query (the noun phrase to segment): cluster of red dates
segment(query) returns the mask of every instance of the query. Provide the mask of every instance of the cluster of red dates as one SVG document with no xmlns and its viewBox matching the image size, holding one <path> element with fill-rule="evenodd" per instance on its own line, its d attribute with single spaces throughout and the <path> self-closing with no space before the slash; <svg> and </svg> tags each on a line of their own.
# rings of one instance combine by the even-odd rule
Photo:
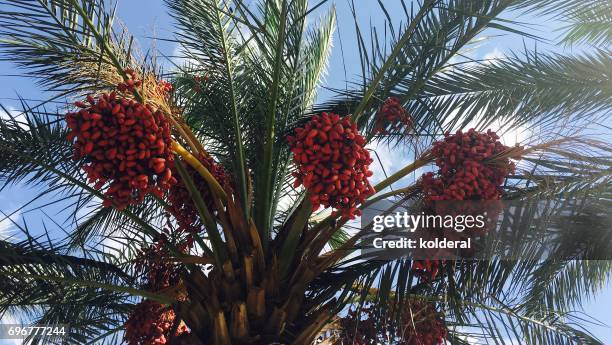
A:
<svg viewBox="0 0 612 345">
<path fill-rule="evenodd" d="M 510 149 L 499 141 L 499 136 L 491 130 L 484 132 L 479 132 L 472 128 L 466 132 L 458 131 L 454 134 L 446 133 L 444 139 L 433 143 L 432 153 L 435 158 L 435 163 L 438 168 L 437 172 L 430 172 L 423 175 L 421 183 L 426 207 L 439 208 L 431 206 L 436 203 L 444 205 L 444 201 L 466 201 L 463 205 L 452 204 L 453 212 L 465 214 L 475 212 L 474 208 L 485 208 L 491 212 L 498 211 L 493 203 L 473 203 L 480 201 L 497 201 L 501 199 L 502 193 L 501 187 L 507 177 L 515 171 L 515 165 L 509 158 L 504 156 Z M 444 261 L 436 260 L 416 260 L 413 264 L 413 272 L 418 276 L 426 280 L 433 280 L 444 265 Z"/>
<path fill-rule="evenodd" d="M 69 129 L 68 140 L 73 142 L 74 158 L 85 162 L 83 169 L 96 189 L 103 190 L 107 198 L 104 202 L 105 206 L 115 205 L 120 211 L 130 205 L 140 203 L 148 193 L 152 193 L 160 197 L 176 182 L 172 173 L 174 157 L 171 148 L 171 140 L 170 125 L 162 112 L 154 110 L 151 106 L 142 104 L 130 99 L 119 98 L 115 92 L 102 94 L 97 100 L 91 96 L 87 96 L 87 102 L 75 102 L 80 111 L 68 113 L 65 118 Z"/>
<path fill-rule="evenodd" d="M 379 134 L 389 134 L 393 132 L 399 132 L 403 129 L 408 129 L 412 128 L 414 121 L 407 111 L 402 105 L 399 99 L 395 97 L 388 97 L 383 104 L 376 115 L 374 127 L 374 133 Z"/>
<path fill-rule="evenodd" d="M 314 210 L 321 206 L 334 208 L 343 216 L 352 219 L 360 215 L 360 211 L 356 208 L 375 192 L 368 179 L 373 173 L 368 169 L 372 161 L 369 153 L 365 148 L 365 139 L 359 132 L 355 123 L 351 121 L 350 117 L 341 117 L 337 114 L 326 113 L 316 115 L 303 127 L 295 129 L 295 134 L 287 138 L 293 154 L 293 160 L 298 170 L 294 173 L 295 181 L 294 186 L 304 185 L 307 191 Z"/>
<path fill-rule="evenodd" d="M 394 339 L 394 344 L 407 345 L 444 345 L 447 334 L 447 328 L 442 315 L 435 310 L 434 304 L 420 301 L 407 301 L 401 313 L 401 323 L 398 328 L 392 329 L 387 325 L 395 324 L 394 320 L 396 313 L 392 305 L 386 314 L 381 315 L 380 310 L 369 304 L 364 305 L 358 310 L 349 310 L 346 316 L 339 320 L 341 325 L 340 344 L 345 345 L 373 345 L 387 343 L 390 336 Z"/>
<path fill-rule="evenodd" d="M 175 329 L 173 337 L 177 337 L 189 331 L 186 325 L 183 321 L 177 321 L 175 313 L 169 306 L 165 306 L 157 302 L 149 300 L 144 300 L 135 307 L 125 324 L 125 333 L 124 338 L 129 345 L 164 345 L 168 343 L 172 330 Z"/>
<path fill-rule="evenodd" d="M 498 200 L 501 196 L 500 187 L 508 175 L 514 172 L 515 166 L 509 158 L 492 160 L 508 151 L 509 147 L 502 144 L 495 132 L 489 130 L 485 133 L 478 132 L 473 128 L 466 132 L 458 131 L 454 134 L 446 134 L 444 139 L 433 144 L 432 150 L 438 170 L 436 174 L 431 172 L 423 175 L 422 185 L 426 196 L 426 200 Z"/>
</svg>

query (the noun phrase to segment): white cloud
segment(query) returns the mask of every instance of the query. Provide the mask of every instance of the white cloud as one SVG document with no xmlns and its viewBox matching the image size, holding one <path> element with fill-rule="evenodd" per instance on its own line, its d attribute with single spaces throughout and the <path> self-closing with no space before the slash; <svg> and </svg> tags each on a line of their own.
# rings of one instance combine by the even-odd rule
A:
<svg viewBox="0 0 612 345">
<path fill-rule="evenodd" d="M 464 126 L 463 125 L 464 131 L 471 128 L 475 128 L 486 131 L 486 130 L 490 129 L 496 132 L 500 137 L 500 141 L 507 146 L 513 146 L 518 143 L 524 143 L 529 138 L 533 137 L 534 133 L 533 134 L 534 129 L 524 126 L 519 126 L 509 130 L 505 130 L 504 121 L 500 120 L 495 121 L 487 126 L 486 128 L 477 128 L 480 121 L 485 115 L 489 109 L 483 108 L 475 115 L 473 119 Z M 459 113 L 459 108 L 453 110 L 444 123 L 445 127 L 458 116 L 462 116 Z M 449 130 L 454 133 L 463 123 L 460 120 L 457 125 Z"/>
<path fill-rule="evenodd" d="M 492 63 L 497 60 L 504 59 L 505 55 L 503 51 L 496 47 L 492 50 L 484 54 L 480 59 L 476 57 L 477 53 L 473 50 L 463 53 L 462 52 L 462 56 L 455 55 L 449 60 L 448 64 L 451 65 L 462 62 L 461 64 L 462 68 L 471 68 L 476 67 L 480 65 L 487 65 Z M 457 67 L 453 66 L 450 70 L 454 70 Z"/>
<path fill-rule="evenodd" d="M 6 110 L 0 108 L 0 118 L 6 120 L 10 119 L 11 116 L 15 117 L 19 115 L 19 112 L 15 109 L 11 107 L 7 107 Z M 6 111 L 7 109 L 8 111 L 8 112 Z"/>
<path fill-rule="evenodd" d="M 385 179 L 385 172 L 388 177 L 391 175 L 411 162 L 412 162 L 412 156 L 405 150 L 397 148 L 392 150 L 386 143 L 376 143 L 368 145 L 367 149 L 371 151 L 371 157 L 374 161 L 370 166 L 370 170 L 374 173 L 370 181 L 371 183 L 375 184 Z"/>
<path fill-rule="evenodd" d="M 469 335 L 474 333 L 478 330 L 468 327 L 458 327 L 456 331 L 464 332 L 467 334 L 460 334 L 456 337 L 466 342 L 470 345 L 482 345 L 489 344 L 489 342 L 492 338 L 487 337 L 487 339 L 483 338 L 484 334 L 483 335 L 475 336 Z M 506 338 L 500 339 L 501 343 L 505 345 L 522 345 L 522 343 L 518 340 L 505 337 Z M 445 343 L 449 345 L 451 343 L 447 342 Z"/>
<path fill-rule="evenodd" d="M 126 243 L 124 243 L 125 239 L 119 238 L 114 237 L 116 236 L 108 236 L 110 237 L 106 237 L 102 240 L 101 245 L 105 248 L 105 252 L 110 253 L 119 253 L 126 252 L 127 248 L 126 247 Z"/>
<path fill-rule="evenodd" d="M 11 215 L 10 218 L 4 215 L 0 214 L 0 239 L 5 239 L 10 237 L 14 234 L 14 230 L 18 228 L 13 224 L 19 222 L 21 217 L 21 213 L 22 212 L 18 211 Z"/>
<path fill-rule="evenodd" d="M 13 119 L 17 121 L 18 121 L 19 126 L 24 129 L 28 129 L 29 127 L 25 116 L 22 111 L 20 111 L 12 107 L 6 107 L 6 110 L 1 108 L 0 109 L 0 119 L 4 120 L 8 120 Z"/>
<path fill-rule="evenodd" d="M 479 344 L 479 343 L 477 338 L 465 335 L 461 335 L 457 337 L 459 338 L 471 345 L 475 345 Z"/>
<path fill-rule="evenodd" d="M 485 64 L 489 64 L 497 60 L 502 59 L 506 56 L 505 55 L 500 49 L 496 47 L 491 51 L 485 54 L 484 53 L 483 59 Z"/>
<path fill-rule="evenodd" d="M 173 51 L 171 59 L 172 64 L 171 65 L 171 69 L 177 69 L 187 65 L 192 66 L 196 66 L 200 64 L 196 59 L 189 57 L 185 50 L 181 45 L 177 43 Z"/>
</svg>

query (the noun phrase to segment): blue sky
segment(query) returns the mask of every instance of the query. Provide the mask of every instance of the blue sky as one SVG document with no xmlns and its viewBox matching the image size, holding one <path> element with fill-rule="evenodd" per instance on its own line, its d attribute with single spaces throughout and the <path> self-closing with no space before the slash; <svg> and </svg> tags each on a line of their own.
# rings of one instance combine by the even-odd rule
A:
<svg viewBox="0 0 612 345">
<path fill-rule="evenodd" d="M 123 21 L 145 50 L 154 45 L 162 54 L 170 56 L 175 52 L 177 47 L 174 43 L 153 39 L 153 37 L 164 38 L 171 38 L 173 33 L 171 21 L 161 0 L 120 0 L 117 12 L 119 17 Z M 328 86 L 342 88 L 345 84 L 345 70 L 349 80 L 354 80 L 360 69 L 358 55 L 356 51 L 355 31 L 347 0 L 337 0 L 336 4 L 338 29 L 334 38 L 334 45 L 329 72 L 326 78 Z M 41 92 L 32 79 L 11 76 L 18 73 L 9 62 L 0 62 L 0 102 L 11 110 L 19 107 L 15 99 L 18 94 L 25 98 L 41 99 Z M 537 44 L 532 40 L 509 34 L 498 37 L 493 37 L 474 47 L 473 51 L 469 52 L 470 57 L 477 59 L 488 58 L 500 58 L 509 51 L 521 52 L 525 47 L 532 48 Z M 591 302 L 584 306 L 584 312 L 607 324 L 612 324 L 612 318 L 609 308 L 612 304 L 612 286 L 608 286 L 603 292 L 593 298 Z M 7 214 L 35 195 L 35 190 L 21 185 L 0 192 L 0 210 Z M 519 18 L 523 23 L 533 23 L 524 28 L 544 38 L 554 40 L 558 34 L 555 30 L 561 24 L 548 18 L 528 16 Z M 375 0 L 357 0 L 357 12 L 362 24 L 367 28 L 370 21 L 376 25 L 381 25 L 384 19 Z M 406 161 L 401 152 L 389 152 L 381 148 L 379 152 L 388 172 L 399 169 Z M 400 20 L 403 12 L 397 0 L 385 0 L 384 2 L 394 20 Z M 612 344 L 612 330 L 604 327 L 592 327 L 591 330 L 606 343 Z M 560 51 L 560 48 L 549 42 L 537 42 L 538 51 Z M 44 215 L 34 212 L 26 215 L 30 225 L 36 224 L 36 219 L 42 219 Z M 6 219 L 0 223 L 0 234 L 7 231 L 11 224 Z M 21 221 L 24 214 L 17 214 L 12 218 L 16 221 Z M 517 19 L 515 12 L 505 15 L 509 19 Z M 328 97 L 329 93 L 323 92 L 320 96 L 321 100 Z M 501 32 L 490 31 L 490 35 L 495 36 Z M 323 14 L 323 10 L 318 10 L 315 15 Z"/>
</svg>

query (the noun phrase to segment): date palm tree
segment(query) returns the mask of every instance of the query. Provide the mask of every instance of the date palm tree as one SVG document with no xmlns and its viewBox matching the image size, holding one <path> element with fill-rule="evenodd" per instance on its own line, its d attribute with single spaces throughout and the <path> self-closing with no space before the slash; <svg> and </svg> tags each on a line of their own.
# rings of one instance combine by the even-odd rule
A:
<svg viewBox="0 0 612 345">
<path fill-rule="evenodd" d="M 70 324 L 64 343 L 120 343 L 127 320 L 136 316 L 142 301 L 151 301 L 174 313 L 171 329 L 187 326 L 189 333 L 169 332 L 169 344 L 309 344 L 316 340 L 339 344 L 347 311 L 367 308 L 385 328 L 388 343 L 398 342 L 395 332 L 406 318 L 396 307 L 425 300 L 443 316 L 449 344 L 491 343 L 558 344 L 602 344 L 586 330 L 589 320 L 573 310 L 609 281 L 612 264 L 605 260 L 579 260 L 595 245 L 599 253 L 609 252 L 612 243 L 606 236 L 588 240 L 571 231 L 558 237 L 557 252 L 579 238 L 586 245 L 571 256 L 550 254 L 550 260 L 540 261 L 536 251 L 525 250 L 520 260 L 457 261 L 447 265 L 431 282 L 416 279 L 411 259 L 368 260 L 356 249 L 366 230 L 356 229 L 347 219 L 328 210 L 314 211 L 308 191 L 293 185 L 296 168 L 287 138 L 321 112 L 334 113 L 351 119 L 368 143 L 404 148 L 414 160 L 389 176 L 378 176 L 377 193 L 358 205 L 361 209 L 385 198 L 397 202 L 422 199 L 418 178 L 400 189 L 397 182 L 433 162 L 428 147 L 446 131 L 473 126 L 482 131 L 497 123 L 502 131 L 530 126 L 543 132 L 507 154 L 521 159 L 518 170 L 502 186 L 504 200 L 554 200 L 543 210 L 516 215 L 502 225 L 527 238 L 526 228 L 565 229 L 587 217 L 604 223 L 611 205 L 609 145 L 588 136 L 589 128 L 608 119 L 612 104 L 611 9 L 607 1 L 489 0 L 429 0 L 401 3 L 405 18 L 398 26 L 380 0 L 380 13 L 388 19 L 383 30 L 372 27 L 368 36 L 355 19 L 361 75 L 322 104 L 317 96 L 327 69 L 337 17 L 332 6 L 319 20 L 308 20 L 327 5 L 325 0 L 312 5 L 306 0 L 166 0 L 175 23 L 174 41 L 180 46 L 184 60 L 164 74 L 153 53 L 141 54 L 128 31 L 116 21 L 114 8 L 102 0 L 0 0 L 0 57 L 15 64 L 44 88 L 48 99 L 35 103 L 23 99 L 20 113 L 7 111 L 0 123 L 0 182 L 3 188 L 33 187 L 38 193 L 18 210 L 46 215 L 36 226 L 15 222 L 19 235 L 0 240 L 0 314 L 19 316 L 34 324 Z M 188 192 L 182 201 L 191 207 L 199 224 L 190 251 L 180 247 L 184 238 L 167 230 L 177 223 L 167 194 L 149 196 L 123 209 L 87 179 L 83 159 L 76 159 L 63 115 L 76 109 L 72 104 L 90 95 L 97 97 L 134 82 L 134 74 L 140 81 L 125 97 L 159 110 L 172 127 L 173 172 Z M 497 61 L 464 61 L 463 52 L 491 30 L 532 37 L 518 23 L 503 18 L 508 12 L 550 14 L 568 23 L 560 37 L 562 44 L 598 46 L 579 54 L 547 54 L 529 50 Z M 156 264 L 173 266 L 177 277 L 170 286 L 154 290 L 138 264 L 144 250 L 156 245 L 165 253 Z M 385 135 L 377 131 L 377 113 L 389 96 L 397 98 L 413 119 L 411 127 Z M 224 183 L 200 157 L 208 157 L 224 168 L 230 183 Z M 155 85 L 163 78 L 172 85 L 171 95 L 163 95 Z M 546 222 L 550 214 L 564 216 L 562 224 Z M 57 215 L 43 213 L 46 206 L 66 209 Z M 57 341 L 49 338 L 30 338 L 33 343 Z M 578 138 L 578 126 L 588 129 Z"/>
</svg>

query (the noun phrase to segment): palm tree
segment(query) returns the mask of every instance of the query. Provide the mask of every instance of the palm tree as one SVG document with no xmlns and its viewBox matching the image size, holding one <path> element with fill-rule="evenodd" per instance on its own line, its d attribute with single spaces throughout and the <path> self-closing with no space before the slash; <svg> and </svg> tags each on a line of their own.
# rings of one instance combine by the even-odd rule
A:
<svg viewBox="0 0 612 345">
<path fill-rule="evenodd" d="M 167 322 L 154 337 L 178 344 L 311 344 L 317 337 L 328 343 L 353 343 L 346 337 L 367 312 L 389 343 L 418 344 L 416 335 L 399 336 L 408 314 L 413 324 L 425 320 L 412 306 L 424 304 L 444 319 L 445 339 L 451 344 L 468 344 L 473 339 L 503 344 L 515 339 L 526 344 L 602 344 L 584 328 L 589 321 L 573 310 L 607 283 L 612 267 L 609 260 L 580 260 L 588 250 L 543 261 L 526 248 L 521 260 L 458 261 L 446 263 L 432 280 L 418 278 L 413 259 L 367 260 L 356 250 L 366 230 L 353 229 L 340 204 L 322 204 L 327 210 L 313 211 L 313 189 L 293 185 L 301 167 L 287 138 L 313 123 L 314 114 L 333 113 L 356 125 L 367 142 L 408 147 L 416 159 L 375 186 L 378 193 L 352 205 L 360 209 L 386 198 L 395 202 L 424 199 L 420 178 L 406 188 L 388 188 L 435 159 L 428 147 L 446 131 L 475 123 L 478 131 L 500 122 L 504 131 L 531 125 L 548 134 L 533 138 L 522 147 L 507 148 L 487 164 L 521 158 L 519 167 L 500 187 L 502 199 L 521 201 L 551 199 L 545 210 L 516 215 L 502 225 L 527 238 L 526 228 L 558 229 L 590 216 L 603 222 L 610 207 L 610 146 L 587 136 L 576 137 L 576 128 L 607 119 L 611 108 L 610 4 L 604 1 L 492 0 L 426 0 L 403 5 L 406 19 L 399 27 L 388 20 L 385 35 L 371 27 L 372 44 L 367 44 L 363 29 L 355 21 L 362 78 L 325 103 L 316 103 L 331 51 L 336 18 L 333 6 L 318 22 L 306 21 L 326 0 L 309 7 L 308 0 L 260 0 L 248 5 L 243 1 L 195 0 L 165 1 L 176 23 L 175 39 L 187 59 L 164 75 L 152 54 L 140 54 L 128 31 L 116 22 L 113 8 L 101 0 L 1 0 L 0 45 L 2 59 L 12 61 L 45 88 L 50 98 L 35 105 L 22 100 L 22 113 L 0 121 L 0 180 L 3 187 L 24 183 L 38 188 L 36 199 L 71 210 L 68 219 L 47 218 L 66 235 L 15 223 L 21 235 L 0 241 L 0 312 L 20 315 L 35 324 L 70 324 L 65 343 L 118 343 L 125 329 L 125 341 L 145 344 L 134 325 Z M 170 124 L 172 134 L 154 148 L 168 160 L 147 168 L 151 177 L 167 168 L 177 184 L 159 191 L 125 203 L 109 190 L 110 177 L 94 185 L 89 164 L 97 164 L 88 147 L 79 143 L 87 129 L 78 128 L 85 115 L 71 104 L 93 94 L 81 107 L 88 113 L 117 98 L 148 106 L 158 124 Z M 568 22 L 561 39 L 564 44 L 591 44 L 603 47 L 575 55 L 547 54 L 529 51 L 494 62 L 456 61 L 482 33 L 493 29 L 526 36 L 515 23 L 501 18 L 506 12 L 552 14 Z M 389 99 L 399 100 L 412 125 L 380 129 L 380 110 Z M 612 242 L 600 238 L 582 241 L 608 253 Z M 557 252 L 582 235 L 570 232 L 558 238 Z M 550 214 L 566 216 L 561 224 L 546 222 Z M 31 342 L 54 342 L 49 338 L 31 338 Z"/>
</svg>

